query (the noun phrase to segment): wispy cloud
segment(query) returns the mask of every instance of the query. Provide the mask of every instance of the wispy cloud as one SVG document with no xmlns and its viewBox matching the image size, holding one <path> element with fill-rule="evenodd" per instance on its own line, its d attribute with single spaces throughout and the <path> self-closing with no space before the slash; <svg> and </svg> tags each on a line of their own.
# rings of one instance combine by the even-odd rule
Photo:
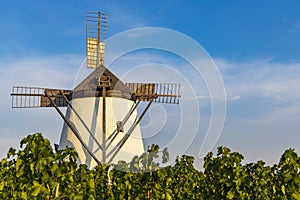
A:
<svg viewBox="0 0 300 200">
<path fill-rule="evenodd" d="M 2 74 L 1 75 L 1 79 L 5 84 L 7 86 L 24 84 L 29 85 L 39 85 L 42 87 L 50 87 L 48 86 L 57 87 L 71 87 L 70 80 L 74 80 L 74 75 L 79 67 L 81 60 L 80 56 L 74 55 L 58 55 L 60 56 L 42 57 L 30 57 L 18 59 L 14 58 L 1 59 L 0 62 Z"/>
<path fill-rule="evenodd" d="M 228 89 L 228 94 L 232 96 L 236 96 L 245 97 L 250 96 L 271 97 L 280 101 L 284 101 L 289 102 L 294 101 L 298 101 L 300 96 L 299 83 L 300 85 L 300 63 L 274 63 L 268 60 L 263 60 L 253 61 L 246 63 L 240 63 L 221 60 L 216 60 L 217 64 L 220 68 L 226 85 Z"/>
<path fill-rule="evenodd" d="M 217 66 L 221 69 L 228 95 L 234 101 L 227 101 L 227 115 L 225 127 L 220 139 L 218 145 L 225 145 L 233 147 L 234 149 L 243 153 L 247 158 L 246 162 L 251 162 L 260 159 L 266 160 L 270 165 L 279 160 L 278 155 L 282 154 L 286 148 L 292 147 L 299 151 L 300 149 L 299 142 L 300 138 L 299 134 L 300 108 L 300 63 L 289 62 L 283 63 L 274 62 L 270 59 L 257 60 L 245 62 L 236 62 L 220 59 L 216 59 Z"/>
<path fill-rule="evenodd" d="M 10 95 L 12 86 L 31 86 L 57 88 L 72 88 L 77 69 L 81 62 L 80 56 L 74 55 L 59 55 L 57 56 L 47 57 L 45 56 L 41 57 L 15 58 L 2 58 L 0 61 L 0 69 L 1 75 L 0 82 L 2 86 L 0 93 L 1 103 L 0 128 L 0 132 L 2 136 L 0 147 L 0 157 L 4 156 L 6 152 L 11 146 L 18 147 L 20 139 L 24 137 L 29 133 L 42 132 L 54 143 L 58 143 L 62 126 L 62 121 L 54 110 L 45 108 L 41 109 L 11 109 L 11 99 Z"/>
<path fill-rule="evenodd" d="M 290 33 L 296 33 L 300 32 L 300 23 L 295 23 L 292 28 L 291 28 L 287 31 Z"/>
</svg>

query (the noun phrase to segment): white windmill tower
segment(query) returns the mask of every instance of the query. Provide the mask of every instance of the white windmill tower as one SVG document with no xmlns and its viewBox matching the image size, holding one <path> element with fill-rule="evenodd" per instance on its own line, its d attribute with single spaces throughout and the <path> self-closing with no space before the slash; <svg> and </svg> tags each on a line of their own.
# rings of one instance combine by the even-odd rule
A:
<svg viewBox="0 0 300 200">
<path fill-rule="evenodd" d="M 155 83 L 124 83 L 104 66 L 104 61 L 105 43 L 107 24 L 107 15 L 99 12 L 87 12 L 86 26 L 87 60 L 87 67 L 94 69 L 87 77 L 72 90 L 29 87 L 13 87 L 12 94 L 12 108 L 19 108 L 48 107 L 54 107 L 65 122 L 62 131 L 59 147 L 63 148 L 67 146 L 73 146 L 78 153 L 80 163 L 86 163 L 90 169 L 98 164 L 116 162 L 120 160 L 130 161 L 133 156 L 142 154 L 144 150 L 143 140 L 139 123 L 153 102 L 178 104 L 180 96 L 180 85 L 165 83 L 161 84 Z M 143 100 L 148 104 L 138 116 L 137 109 Z M 60 110 L 60 107 L 68 107 L 66 115 Z"/>
</svg>

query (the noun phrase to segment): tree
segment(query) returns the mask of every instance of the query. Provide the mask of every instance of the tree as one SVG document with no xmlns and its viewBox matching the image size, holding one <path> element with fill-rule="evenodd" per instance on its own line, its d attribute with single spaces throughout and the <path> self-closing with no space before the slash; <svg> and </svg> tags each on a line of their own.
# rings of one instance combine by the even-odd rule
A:
<svg viewBox="0 0 300 200">
<path fill-rule="evenodd" d="M 2 159 L 0 163 L 0 199 L 119 199 L 215 199 L 247 199 L 251 200 L 262 199 L 293 199 L 300 200 L 300 158 L 293 149 L 286 150 L 282 156 L 279 163 L 272 166 L 266 166 L 263 161 L 242 165 L 243 156 L 237 152 L 232 152 L 228 147 L 219 147 L 215 157 L 212 152 L 208 153 L 204 159 L 204 172 L 194 169 L 194 157 L 185 155 L 177 158 L 174 166 L 167 166 L 162 169 L 156 161 L 162 153 L 162 162 L 168 161 L 169 155 L 166 148 L 161 152 L 158 145 L 151 145 L 147 152 L 139 156 L 135 156 L 131 162 L 120 161 L 114 165 L 99 165 L 90 171 L 85 164 L 77 165 L 78 154 L 71 148 L 53 151 L 49 141 L 43 137 L 41 133 L 26 136 L 20 143 L 21 149 L 17 151 L 11 147 L 7 153 L 7 157 Z"/>
</svg>

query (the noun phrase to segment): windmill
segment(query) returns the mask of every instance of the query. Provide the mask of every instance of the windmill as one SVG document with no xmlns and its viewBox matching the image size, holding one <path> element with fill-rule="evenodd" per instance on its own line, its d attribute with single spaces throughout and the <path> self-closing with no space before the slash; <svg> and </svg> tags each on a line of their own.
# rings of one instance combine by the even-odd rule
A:
<svg viewBox="0 0 300 200">
<path fill-rule="evenodd" d="M 106 14 L 99 12 L 86 12 L 86 45 L 87 67 L 94 70 L 72 90 L 32 87 L 14 86 L 11 93 L 12 99 L 12 108 L 19 108 L 53 107 L 58 113 L 64 121 L 59 147 L 63 148 L 67 146 L 73 146 L 78 153 L 79 157 L 79 162 L 87 164 L 89 168 L 101 163 L 105 164 L 122 160 L 128 161 L 135 155 L 141 154 L 145 151 L 140 126 L 140 122 L 153 102 L 173 104 L 178 104 L 180 96 L 180 85 L 169 83 L 124 83 L 108 69 L 104 65 L 105 42 L 108 18 Z M 142 112 L 138 114 L 136 109 L 141 107 L 141 101 L 147 104 L 142 108 Z M 61 111 L 61 107 L 67 107 L 66 115 Z"/>
</svg>

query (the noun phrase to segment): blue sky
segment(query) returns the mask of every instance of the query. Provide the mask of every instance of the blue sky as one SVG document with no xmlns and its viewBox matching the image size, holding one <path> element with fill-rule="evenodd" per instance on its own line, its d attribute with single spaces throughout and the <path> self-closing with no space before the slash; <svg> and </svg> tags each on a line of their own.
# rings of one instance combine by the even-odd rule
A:
<svg viewBox="0 0 300 200">
<path fill-rule="evenodd" d="M 144 26 L 159 26 L 176 30 L 184 33 L 195 39 L 213 56 L 221 57 L 225 56 L 233 60 L 241 60 L 262 57 L 270 57 L 277 60 L 300 60 L 297 56 L 297 45 L 300 41 L 298 34 L 300 30 L 299 19 L 299 2 L 295 1 L 286 2 L 282 1 L 254 1 L 248 2 L 232 1 L 224 3 L 220 1 L 213 1 L 209 3 L 202 1 L 198 2 L 194 1 L 185 2 L 177 0 L 173 1 L 95 1 L 91 0 L 83 1 L 76 0 L 72 1 L 3 1 L 1 8 L 1 19 L 2 31 L 1 43 L 7 44 L 15 53 L 25 55 L 38 52 L 50 54 L 67 53 L 81 53 L 81 48 L 84 43 L 81 39 L 84 35 L 84 16 L 86 10 L 103 10 L 110 14 L 110 35 L 129 29 Z M 22 45 L 23 49 L 14 48 L 17 42 Z M 13 51 L 10 49 L 0 53 L 6 54 Z M 58 48 L 57 41 L 62 43 Z"/>
<path fill-rule="evenodd" d="M 272 1 L 199 1 L 161 0 L 143 1 L 139 0 L 125 1 L 109 0 L 40 1 L 2 0 L 0 10 L 0 82 L 3 88 L 0 92 L 1 99 L 0 132 L 4 137 L 0 141 L 0 155 L 4 156 L 10 146 L 18 147 L 18 142 L 29 132 L 42 132 L 51 139 L 53 143 L 58 143 L 62 122 L 55 111 L 50 109 L 45 112 L 38 110 L 12 110 L 10 106 L 11 100 L 9 95 L 12 85 L 25 85 L 49 87 L 72 88 L 75 75 L 85 56 L 85 12 L 101 10 L 109 14 L 109 22 L 108 37 L 133 28 L 148 27 L 160 27 L 172 29 L 180 32 L 194 39 L 209 53 L 217 65 L 223 78 L 227 94 L 227 114 L 224 128 L 216 146 L 224 145 L 244 154 L 247 162 L 262 159 L 271 164 L 276 162 L 285 149 L 292 147 L 300 151 L 300 136 L 299 132 L 300 124 L 300 56 L 300 2 L 295 0 L 287 1 L 276 0 Z M 188 152 L 197 156 L 197 143 L 201 143 L 202 137 L 197 137 L 193 144 L 195 148 Z M 206 102 L 198 102 L 205 112 Z"/>
</svg>

